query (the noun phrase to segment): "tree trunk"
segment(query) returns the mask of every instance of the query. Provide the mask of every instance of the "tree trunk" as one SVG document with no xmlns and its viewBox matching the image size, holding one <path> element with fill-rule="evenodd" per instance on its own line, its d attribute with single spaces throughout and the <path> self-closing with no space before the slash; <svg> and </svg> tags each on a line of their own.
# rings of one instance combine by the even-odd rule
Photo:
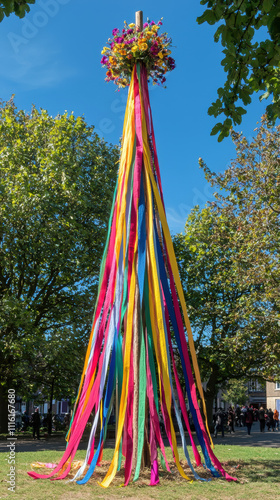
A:
<svg viewBox="0 0 280 500">
<path fill-rule="evenodd" d="M 217 376 L 218 374 L 216 369 L 214 368 L 211 373 L 210 377 L 208 381 L 207 386 L 205 393 L 205 397 L 207 416 L 208 424 L 210 432 L 212 432 L 214 428 L 213 421 L 213 403 L 218 391 L 217 386 L 217 381 L 218 377 Z"/>
<path fill-rule="evenodd" d="M 50 423 L 48 420 L 48 434 L 51 435 L 52 431 L 52 403 L 53 399 L 54 389 L 55 378 L 53 378 L 52 381 L 50 393 L 49 407 L 50 411 Z"/>
</svg>

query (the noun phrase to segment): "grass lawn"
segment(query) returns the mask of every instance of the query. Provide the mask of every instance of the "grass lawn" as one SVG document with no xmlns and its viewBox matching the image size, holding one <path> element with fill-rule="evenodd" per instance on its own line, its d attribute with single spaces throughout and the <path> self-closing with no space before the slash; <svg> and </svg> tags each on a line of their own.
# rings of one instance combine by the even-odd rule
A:
<svg viewBox="0 0 280 500">
<path fill-rule="evenodd" d="M 9 470 L 7 462 L 8 453 L 0 453 L 0 500 L 14 498 L 31 500 L 36 499 L 40 500 L 103 499 L 111 500 L 119 498 L 134 499 L 159 499 L 170 500 L 175 499 L 214 500 L 242 499 L 251 500 L 262 499 L 260 500 L 280 498 L 280 449 L 223 445 L 215 445 L 215 453 L 224 466 L 227 472 L 238 479 L 238 483 L 228 482 L 223 479 L 214 479 L 209 482 L 203 482 L 195 481 L 191 483 L 185 480 L 173 469 L 173 474 L 161 471 L 160 484 L 154 488 L 149 486 L 150 475 L 148 471 L 143 471 L 138 481 L 125 488 L 121 487 L 124 475 L 123 468 L 117 475 L 111 486 L 107 489 L 102 488 L 96 483 L 103 478 L 106 473 L 113 451 L 105 448 L 102 465 L 96 471 L 91 479 L 86 485 L 80 486 L 75 483 L 70 483 L 66 481 L 33 480 L 27 475 L 27 471 L 31 470 L 31 463 L 38 461 L 43 462 L 56 462 L 62 457 L 62 452 L 51 451 L 25 452 L 17 452 L 16 457 L 16 488 L 15 492 L 8 491 L 7 474 Z M 180 451 L 181 462 L 187 474 L 191 476 L 189 472 L 181 449 Z M 83 460 L 86 451 L 78 451 L 74 460 Z M 210 477 L 202 468 L 198 468 L 198 472 L 201 476 Z M 170 449 L 167 449 L 168 458 L 171 458 Z M 48 473 L 46 468 L 43 473 Z"/>
</svg>

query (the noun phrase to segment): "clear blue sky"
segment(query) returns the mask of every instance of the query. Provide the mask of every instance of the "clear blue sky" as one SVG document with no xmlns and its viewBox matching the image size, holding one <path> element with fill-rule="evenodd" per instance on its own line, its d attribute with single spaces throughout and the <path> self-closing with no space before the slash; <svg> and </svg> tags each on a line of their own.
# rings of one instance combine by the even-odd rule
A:
<svg viewBox="0 0 280 500">
<path fill-rule="evenodd" d="M 167 89 L 152 87 L 150 92 L 158 152 L 163 184 L 163 189 L 169 224 L 172 233 L 182 231 L 188 213 L 195 204 L 204 205 L 211 196 L 211 191 L 198 165 L 198 158 L 202 157 L 210 169 L 217 171 L 224 170 L 236 155 L 230 137 L 219 144 L 216 137 L 209 136 L 215 120 L 207 115 L 208 106 L 216 99 L 216 89 L 224 83 L 225 74 L 220 64 L 222 57 L 221 46 L 213 42 L 214 27 L 196 24 L 196 19 L 204 10 L 198 0 L 174 2 L 163 0 L 158 2 L 126 0 L 121 2 L 84 0 L 37 0 L 26 18 L 21 20 L 12 15 L 0 24 L 0 97 L 7 101 L 14 93 L 16 106 L 29 112 L 33 102 L 37 107 L 45 108 L 53 116 L 66 110 L 77 115 L 84 115 L 88 123 L 94 125 L 107 142 L 118 143 L 121 134 L 127 90 L 116 92 L 113 83 L 104 83 L 105 71 L 100 64 L 101 50 L 114 27 L 123 27 L 123 21 L 134 22 L 135 11 L 144 10 L 144 20 L 148 17 L 156 22 L 163 16 L 163 28 L 173 39 L 173 53 L 177 66 L 173 72 L 167 75 Z M 265 103 L 261 103 L 255 98 L 238 130 L 250 138 L 265 108 Z"/>
</svg>

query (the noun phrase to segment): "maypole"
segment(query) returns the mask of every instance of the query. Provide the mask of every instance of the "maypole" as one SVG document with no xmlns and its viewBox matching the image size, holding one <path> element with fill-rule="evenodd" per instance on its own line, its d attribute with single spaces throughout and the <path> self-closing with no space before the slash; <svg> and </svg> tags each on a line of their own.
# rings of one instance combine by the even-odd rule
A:
<svg viewBox="0 0 280 500">
<path fill-rule="evenodd" d="M 120 87 L 129 86 L 118 177 L 109 224 L 108 234 L 101 266 L 98 293 L 89 343 L 79 389 L 67 438 L 67 447 L 59 463 L 50 474 L 46 475 L 30 471 L 29 475 L 34 478 L 64 479 L 68 474 L 87 423 L 92 411 L 94 415 L 85 460 L 73 478 L 79 485 L 87 482 L 102 459 L 103 448 L 106 441 L 107 427 L 113 405 L 117 417 L 114 455 L 106 475 L 100 485 L 108 487 L 124 461 L 124 484 L 138 479 L 142 466 L 151 465 L 151 486 L 159 483 L 159 467 L 170 470 L 161 433 L 162 420 L 174 461 L 182 477 L 189 480 L 193 478 L 203 480 L 198 474 L 189 457 L 184 427 L 190 440 L 197 467 L 202 461 L 191 432 L 185 397 L 185 393 L 206 468 L 212 476 L 232 480 L 214 454 L 207 424 L 206 409 L 191 329 L 171 237 L 166 219 L 149 96 L 148 81 L 158 84 L 165 84 L 165 73 L 174 69 L 174 61 L 170 56 L 171 39 L 165 33 L 158 35 L 162 22 L 147 21 L 143 26 L 143 13 L 138 11 L 135 24 L 125 25 L 122 31 L 114 29 L 107 45 L 103 50 L 102 64 L 107 68 L 106 81 L 113 81 Z M 176 435 L 174 426 L 176 421 L 192 478 L 188 477 L 179 460 Z M 180 383 L 174 353 L 175 347 L 179 354 L 184 376 L 184 388 Z M 198 402 L 196 388 L 199 393 L 203 409 L 201 414 Z M 99 437 L 96 430 L 99 422 L 100 426 Z"/>
</svg>

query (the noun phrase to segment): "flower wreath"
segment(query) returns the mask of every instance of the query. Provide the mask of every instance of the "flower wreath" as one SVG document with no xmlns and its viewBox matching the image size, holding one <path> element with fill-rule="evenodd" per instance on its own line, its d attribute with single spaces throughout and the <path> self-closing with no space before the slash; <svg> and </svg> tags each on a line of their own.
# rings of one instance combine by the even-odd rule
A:
<svg viewBox="0 0 280 500">
<path fill-rule="evenodd" d="M 121 32 L 116 27 L 112 32 L 113 37 L 108 39 L 107 46 L 104 47 L 101 53 L 103 56 L 101 60 L 102 66 L 107 68 L 105 81 L 112 81 L 120 88 L 125 87 L 129 84 L 132 70 L 136 62 L 141 62 L 146 66 L 148 77 L 154 84 L 164 85 L 166 80 L 165 75 L 167 71 L 172 71 L 175 67 L 175 60 L 170 56 L 171 52 L 169 48 L 172 41 L 166 33 L 158 34 L 162 21 L 160 20 L 157 24 L 153 21 L 148 20 L 143 26 L 143 32 L 133 23 L 128 25 L 124 21 L 124 27 Z"/>
</svg>

